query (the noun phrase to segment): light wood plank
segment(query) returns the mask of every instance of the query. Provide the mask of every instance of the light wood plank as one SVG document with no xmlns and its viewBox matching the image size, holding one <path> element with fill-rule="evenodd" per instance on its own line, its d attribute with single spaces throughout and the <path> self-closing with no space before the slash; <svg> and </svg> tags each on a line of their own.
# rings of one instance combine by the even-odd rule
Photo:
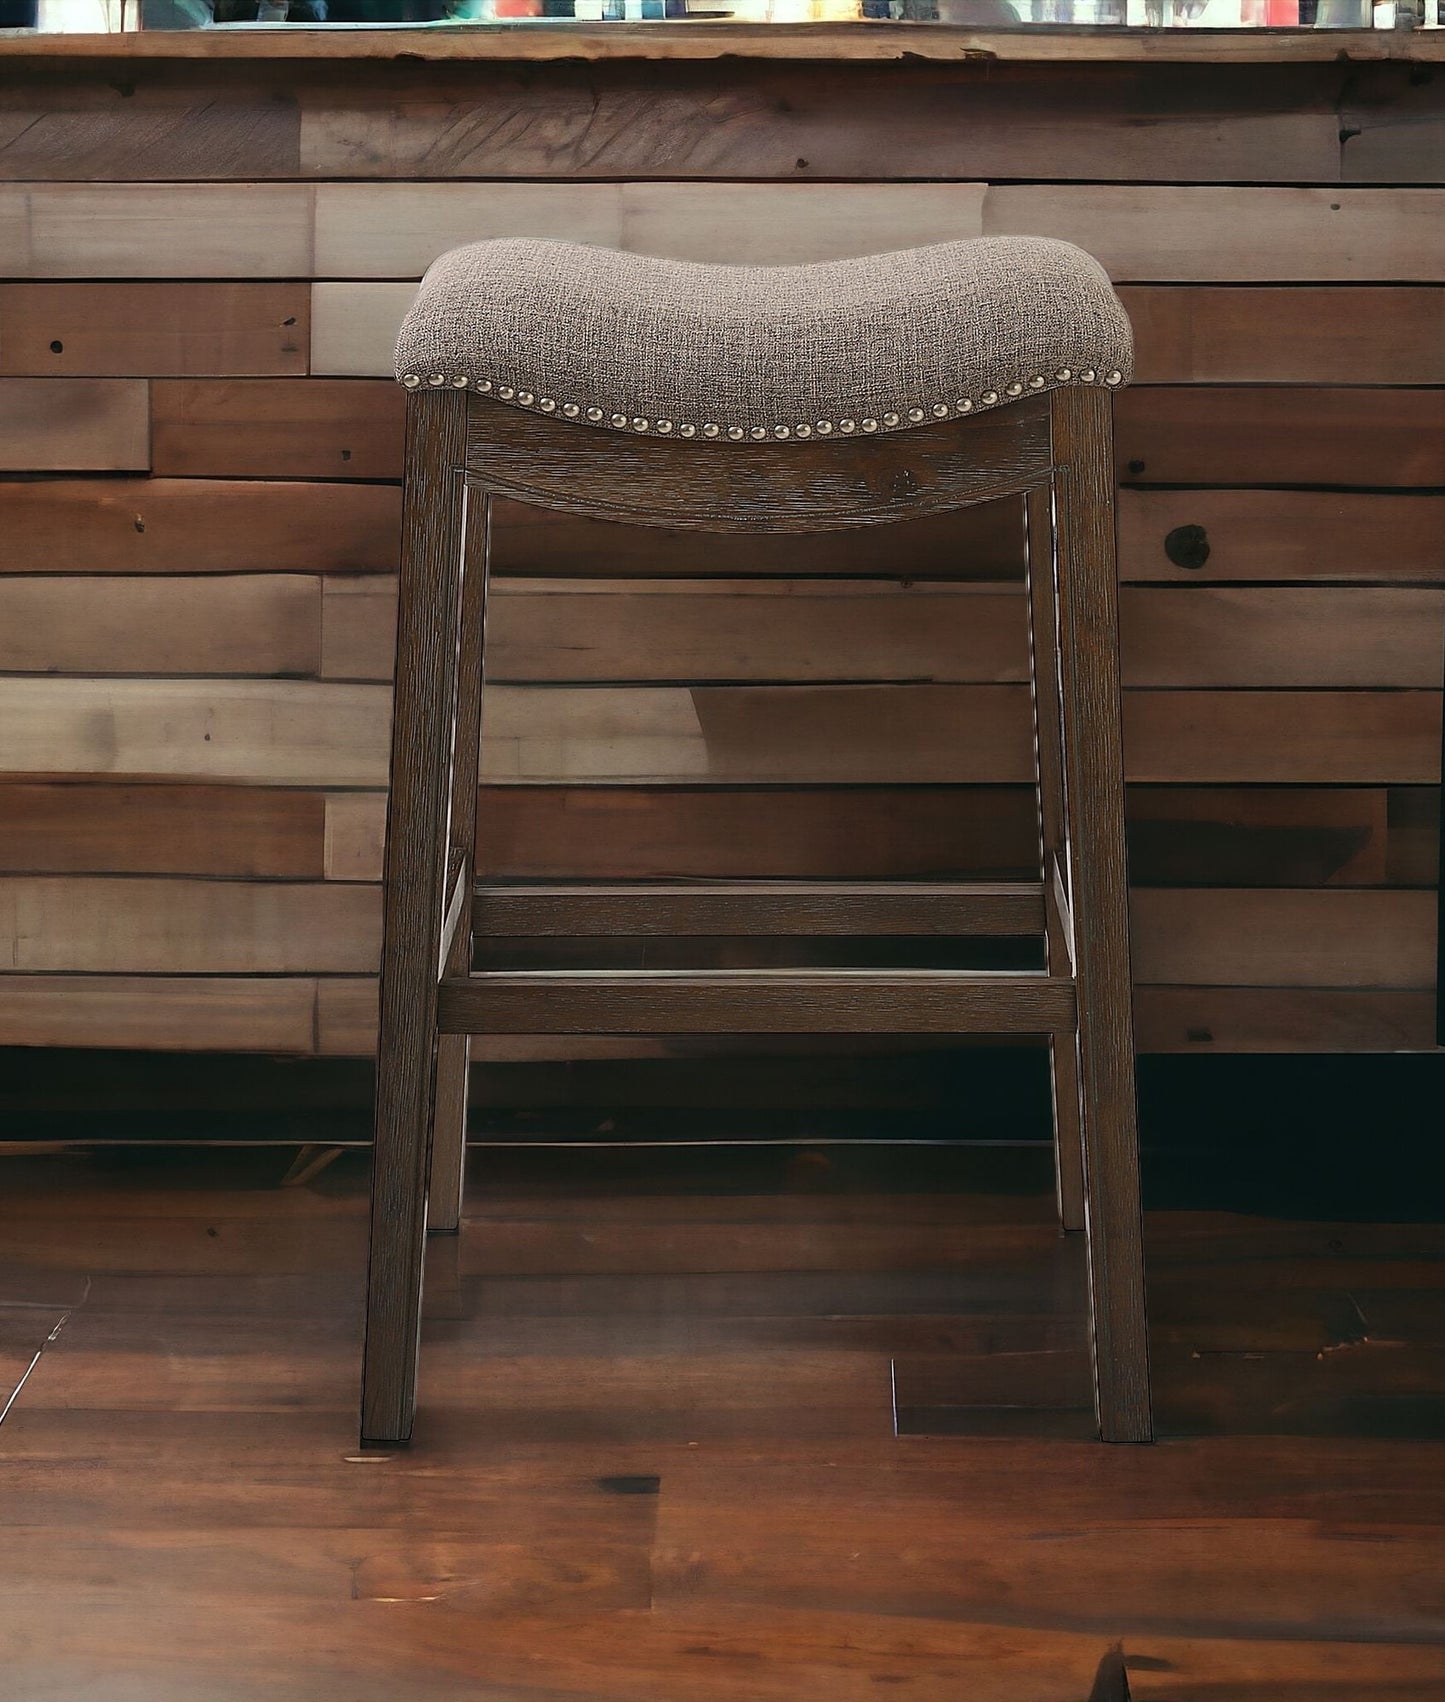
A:
<svg viewBox="0 0 1445 1702">
<path fill-rule="evenodd" d="M 310 308 L 311 335 L 310 366 L 314 374 L 354 377 L 391 377 L 394 372 L 394 352 L 401 323 L 418 291 L 415 283 L 357 282 L 318 282 L 311 285 Z"/>
<path fill-rule="evenodd" d="M 309 339 L 309 292 L 304 284 L 224 283 L 46 283 L 0 284 L 0 373 L 43 376 L 305 374 Z"/>
<path fill-rule="evenodd" d="M 299 974 L 370 971 L 379 949 L 380 897 L 375 887 L 341 884 L 90 877 L 7 876 L 0 879 L 0 950 L 8 967 L 17 971 L 116 974 Z"/>
<path fill-rule="evenodd" d="M 103 185 L 38 182 L 0 185 L 0 228 L 9 234 L 6 271 L 11 278 L 66 279 L 231 279 L 304 278 L 312 275 L 312 186 L 305 184 L 108 183 Z"/>
<path fill-rule="evenodd" d="M 982 234 L 984 186 L 978 183 L 778 185 L 734 183 L 681 184 L 634 182 L 617 184 L 320 183 L 316 187 L 316 277 L 339 279 L 418 277 L 438 254 L 461 243 L 502 236 L 551 237 L 701 262 L 787 264 L 836 258 Z"/>
<path fill-rule="evenodd" d="M 143 470 L 150 466 L 148 386 L 134 380 L 54 378 L 49 379 L 5 378 L 0 379 L 0 470 L 34 472 Z"/>
<path fill-rule="evenodd" d="M 1208 984 L 1231 986 L 1369 987 L 1430 990 L 1434 987 L 1436 898 L 1432 892 L 1156 889 L 1133 893 L 1134 976 L 1141 984 Z"/>
<path fill-rule="evenodd" d="M 0 670 L 15 672 L 152 675 L 316 675 L 321 662 L 321 580 L 297 575 L 201 577 L 0 577 Z"/>
<path fill-rule="evenodd" d="M 1211 1052 L 1224 1053 L 1255 1052 L 1324 1053 L 1426 1051 L 1435 1050 L 1435 994 L 1431 991 L 1290 988 L 1162 987 L 1137 987 L 1134 1000 L 1139 1050 L 1145 1053 Z"/>
<path fill-rule="evenodd" d="M 405 392 L 396 384 L 317 379 L 158 380 L 152 385 L 153 469 L 157 476 L 346 479 L 395 479 L 401 476 Z"/>
<path fill-rule="evenodd" d="M 1116 459 L 1120 482 L 1184 485 L 1296 484 L 1389 487 L 1434 487 L 1445 484 L 1445 390 L 1188 387 L 1140 387 L 1119 396 L 1116 412 Z"/>
<path fill-rule="evenodd" d="M 118 574 L 272 572 L 394 573 L 399 549 L 400 491 L 386 486 L 226 480 L 61 479 L 41 482 L 0 482 L 0 562 L 6 572 Z"/>
<path fill-rule="evenodd" d="M 206 779 L 309 786 L 373 786 L 385 784 L 390 693 L 385 687 L 301 682 L 11 678 L 0 680 L 0 773 Z"/>
<path fill-rule="evenodd" d="M 1445 573 L 1445 496 L 1233 489 L 1180 491 L 1138 489 L 1118 493 L 1120 578 L 1196 583 L 1241 581 L 1442 583 Z M 1200 543 L 1208 553 L 1198 568 L 1184 564 L 1197 558 Z"/>
<path fill-rule="evenodd" d="M 1445 274 L 1445 191 L 1434 189 L 1359 189 L 1122 185 L 991 185 L 987 193 L 984 233 L 1044 235 L 1072 241 L 1089 250 L 1120 282 L 1438 282 Z"/>
<path fill-rule="evenodd" d="M 378 981 L 374 978 L 321 977 L 316 981 L 316 1050 L 321 1056 L 371 1056 L 375 1051 L 378 1025 Z"/>
<path fill-rule="evenodd" d="M 0 974 L 0 1027 L 10 1045 L 135 1048 L 171 1051 L 216 1051 L 312 1053 L 315 982 L 307 976 L 191 976 Z"/>
<path fill-rule="evenodd" d="M 324 874 L 327 879 L 377 881 L 381 879 L 385 837 L 386 793 L 353 792 L 328 794 L 325 799 L 324 852 Z"/>
<path fill-rule="evenodd" d="M 698 782 L 824 784 L 1012 784 L 1029 780 L 1032 764 L 1030 719 L 1025 686 L 861 686 L 597 688 L 499 686 L 490 696 L 482 772 L 490 781 Z M 0 773 L 151 776 L 359 788 L 384 785 L 389 692 L 384 686 L 325 682 L 50 679 L 13 677 L 0 681 Z M 1427 691 L 1337 692 L 1134 691 L 1125 694 L 1126 753 L 1131 780 L 1192 784 L 1432 784 L 1439 772 L 1440 693 Z"/>
<path fill-rule="evenodd" d="M 1328 385 L 1379 384 L 1419 385 L 1445 383 L 1445 339 L 1440 328 L 1445 309 L 1445 289 L 1437 287 L 1253 287 L 1211 288 L 1127 286 L 1119 292 L 1133 325 L 1136 344 L 1135 383 L 1152 384 L 1277 382 Z"/>
<path fill-rule="evenodd" d="M 6 872 L 187 874 L 226 877 L 317 879 L 325 873 L 323 854 L 327 800 L 321 793 L 251 787 L 8 782 L 0 786 L 0 865 Z"/>
</svg>

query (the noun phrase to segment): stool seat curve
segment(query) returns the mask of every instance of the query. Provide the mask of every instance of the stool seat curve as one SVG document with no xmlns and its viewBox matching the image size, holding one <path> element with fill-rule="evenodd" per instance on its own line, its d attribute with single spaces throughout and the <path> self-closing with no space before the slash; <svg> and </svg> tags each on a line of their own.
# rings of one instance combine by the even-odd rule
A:
<svg viewBox="0 0 1445 1702">
<path fill-rule="evenodd" d="M 581 426 L 709 444 L 787 442 L 881 434 L 967 416 L 1064 386 L 1120 387 L 1132 376 L 1132 337 L 1128 319 L 1099 262 L 1070 243 L 1038 237 L 985 237 L 839 261 L 776 267 L 697 264 L 542 239 L 497 239 L 451 250 L 431 265 L 401 328 L 396 355 L 398 380 L 410 390 L 455 388 Z"/>
</svg>

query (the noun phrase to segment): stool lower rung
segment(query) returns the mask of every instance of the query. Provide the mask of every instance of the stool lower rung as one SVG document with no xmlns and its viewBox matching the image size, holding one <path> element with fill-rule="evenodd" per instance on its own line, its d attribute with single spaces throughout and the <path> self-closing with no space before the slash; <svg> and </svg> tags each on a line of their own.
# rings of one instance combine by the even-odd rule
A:
<svg viewBox="0 0 1445 1702">
<path fill-rule="evenodd" d="M 721 883 L 479 884 L 475 890 L 471 920 L 474 931 L 488 936 L 571 937 L 602 936 L 897 935 L 1008 937 L 1041 933 L 1045 924 L 1043 889 L 1038 882 L 974 883 L 900 882 L 845 883 L 736 880 Z"/>
<path fill-rule="evenodd" d="M 438 1029 L 443 1033 L 805 1033 L 842 1032 L 1048 1034 L 1073 1032 L 1077 1016 L 1073 981 L 1039 972 L 795 970 L 644 971 L 622 970 L 487 972 L 442 980 L 438 995 Z"/>
</svg>

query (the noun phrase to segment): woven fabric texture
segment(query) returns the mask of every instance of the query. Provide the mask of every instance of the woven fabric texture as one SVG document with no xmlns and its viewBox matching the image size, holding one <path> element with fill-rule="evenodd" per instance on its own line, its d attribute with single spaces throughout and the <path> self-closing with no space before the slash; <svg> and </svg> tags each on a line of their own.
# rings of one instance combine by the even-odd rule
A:
<svg viewBox="0 0 1445 1702">
<path fill-rule="evenodd" d="M 813 265 L 774 267 L 701 265 L 540 239 L 492 240 L 452 250 L 431 266 L 398 336 L 397 377 L 410 388 L 448 386 L 480 390 L 505 402 L 595 426 L 721 441 L 901 429 L 1001 404 L 1071 382 L 1121 386 L 1131 377 L 1132 339 L 1129 321 L 1101 266 L 1084 251 L 1066 242 L 1034 237 L 992 237 Z"/>
</svg>

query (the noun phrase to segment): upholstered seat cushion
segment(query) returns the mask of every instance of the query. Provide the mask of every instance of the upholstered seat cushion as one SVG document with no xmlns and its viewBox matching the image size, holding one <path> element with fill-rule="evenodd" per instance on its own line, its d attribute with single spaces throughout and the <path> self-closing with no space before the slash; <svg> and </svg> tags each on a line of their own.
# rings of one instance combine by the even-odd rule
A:
<svg viewBox="0 0 1445 1702">
<path fill-rule="evenodd" d="M 1130 324 L 1101 266 L 1073 244 L 1042 238 L 997 236 L 814 265 L 775 267 L 702 265 L 532 238 L 493 240 L 453 250 L 434 262 L 400 331 L 396 375 L 408 388 L 468 388 L 553 417 L 616 430 L 717 442 L 806 438 L 897 430 L 971 413 L 1067 384 L 1122 385 L 1131 376 Z"/>
</svg>

